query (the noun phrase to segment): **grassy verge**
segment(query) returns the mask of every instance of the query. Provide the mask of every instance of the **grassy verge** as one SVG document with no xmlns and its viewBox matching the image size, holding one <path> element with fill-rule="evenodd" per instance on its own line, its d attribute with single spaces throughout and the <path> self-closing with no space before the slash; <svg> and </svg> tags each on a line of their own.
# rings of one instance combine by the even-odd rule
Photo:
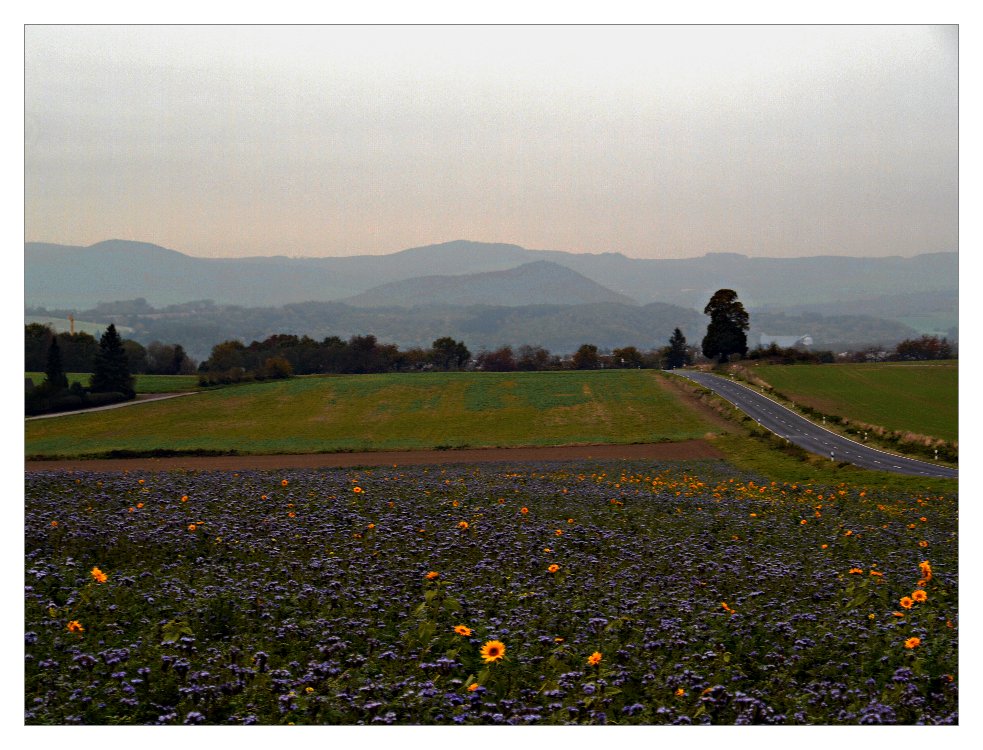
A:
<svg viewBox="0 0 983 750">
<path fill-rule="evenodd" d="M 712 444 L 725 454 L 727 462 L 739 470 L 762 475 L 775 481 L 804 484 L 838 485 L 844 483 L 854 487 L 870 487 L 888 491 L 955 495 L 958 491 L 958 480 L 938 478 L 917 477 L 863 469 L 849 464 L 835 463 L 802 451 L 803 456 L 798 456 L 792 451 L 785 450 L 778 439 L 730 434 L 718 437 Z"/>
</svg>

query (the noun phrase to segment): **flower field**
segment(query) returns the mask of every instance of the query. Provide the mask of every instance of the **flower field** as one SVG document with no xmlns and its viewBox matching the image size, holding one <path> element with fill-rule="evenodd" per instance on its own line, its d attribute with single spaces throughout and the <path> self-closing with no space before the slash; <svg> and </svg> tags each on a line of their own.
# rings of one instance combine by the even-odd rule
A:
<svg viewBox="0 0 983 750">
<path fill-rule="evenodd" d="M 31 724 L 957 724 L 957 498 L 859 487 L 776 483 L 737 473 L 721 462 L 665 463 L 612 462 L 428 467 L 288 472 L 26 473 L 25 722 Z"/>
</svg>

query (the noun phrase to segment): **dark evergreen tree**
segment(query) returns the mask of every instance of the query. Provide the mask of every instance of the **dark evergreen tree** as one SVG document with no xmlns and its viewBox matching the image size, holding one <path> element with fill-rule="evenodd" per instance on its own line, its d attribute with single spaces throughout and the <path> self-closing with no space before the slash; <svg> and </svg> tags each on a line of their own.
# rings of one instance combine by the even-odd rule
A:
<svg viewBox="0 0 983 750">
<path fill-rule="evenodd" d="M 49 326 L 37 323 L 32 323 L 25 326 L 25 371 L 30 372 L 40 372 L 45 370 L 47 353 L 54 333 Z"/>
<path fill-rule="evenodd" d="M 746 332 L 749 327 L 749 316 L 733 289 L 720 289 L 712 297 L 703 312 L 710 317 L 710 323 L 702 343 L 703 355 L 711 359 L 717 357 L 720 363 L 725 363 L 731 354 L 746 355 L 748 349 Z"/>
<path fill-rule="evenodd" d="M 669 346 L 666 354 L 665 367 L 669 369 L 674 369 L 686 365 L 690 363 L 690 356 L 687 349 L 685 337 L 678 326 L 674 330 L 672 335 L 669 340 Z"/>
<path fill-rule="evenodd" d="M 61 352 L 57 336 L 52 336 L 48 349 L 46 362 L 44 387 L 50 393 L 54 393 L 68 388 L 68 381 L 63 368 Z"/>
<path fill-rule="evenodd" d="M 128 358 L 121 339 L 116 330 L 114 324 L 110 324 L 100 340 L 99 349 L 95 357 L 93 371 L 90 381 L 90 391 L 95 392 L 116 392 L 124 394 L 128 398 L 132 398 L 135 394 L 132 375 L 130 374 Z"/>
</svg>

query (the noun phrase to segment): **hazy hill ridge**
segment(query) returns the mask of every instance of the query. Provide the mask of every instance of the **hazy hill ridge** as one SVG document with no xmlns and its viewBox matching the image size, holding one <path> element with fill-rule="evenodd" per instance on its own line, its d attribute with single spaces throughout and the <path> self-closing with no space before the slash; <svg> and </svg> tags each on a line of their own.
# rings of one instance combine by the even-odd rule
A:
<svg viewBox="0 0 983 750">
<path fill-rule="evenodd" d="M 579 254 L 549 250 L 530 250 L 514 245 L 458 241 L 410 249 L 388 255 L 335 258 L 289 258 L 281 256 L 232 259 L 199 259 L 147 243 L 113 240 L 86 247 L 25 243 L 25 304 L 58 308 L 90 308 L 101 302 L 144 297 L 154 307 L 210 298 L 220 304 L 270 306 L 309 301 L 345 300 L 384 284 L 432 276 L 460 276 L 508 270 L 541 260 L 560 265 L 615 293 L 641 303 L 662 302 L 700 310 L 715 289 L 725 286 L 736 290 L 747 307 L 817 304 L 863 300 L 889 295 L 921 294 L 958 289 L 958 254 L 936 253 L 907 258 L 849 258 L 845 257 L 755 258 L 723 253 L 688 259 L 633 259 L 617 253 Z"/>
<path fill-rule="evenodd" d="M 522 306 L 531 304 L 544 305 L 565 305 L 607 302 L 634 304 L 634 300 L 625 295 L 617 294 L 576 272 L 551 261 L 535 261 L 502 271 L 490 271 L 460 275 L 440 275 L 419 277 L 382 285 L 342 301 L 347 304 L 359 307 L 383 307 L 387 306 L 412 307 L 423 305 L 479 305 Z"/>
</svg>

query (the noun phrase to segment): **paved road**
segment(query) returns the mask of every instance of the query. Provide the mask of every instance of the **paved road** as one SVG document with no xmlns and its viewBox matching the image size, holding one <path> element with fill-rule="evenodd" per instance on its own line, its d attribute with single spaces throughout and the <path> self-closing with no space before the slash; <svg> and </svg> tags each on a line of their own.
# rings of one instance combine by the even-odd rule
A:
<svg viewBox="0 0 983 750">
<path fill-rule="evenodd" d="M 188 392 L 161 394 L 146 394 L 137 396 L 135 399 L 99 407 L 93 407 L 86 409 L 61 412 L 25 417 L 27 421 L 60 417 L 131 406 L 152 401 L 157 401 L 184 396 L 193 395 L 196 391 Z"/>
<path fill-rule="evenodd" d="M 915 460 L 885 452 L 854 441 L 819 426 L 743 384 L 710 373 L 676 370 L 674 374 L 685 377 L 711 390 L 732 403 L 763 427 L 808 451 L 839 462 L 848 462 L 863 468 L 912 475 L 951 478 L 958 478 L 958 470 L 928 462 Z"/>
</svg>

